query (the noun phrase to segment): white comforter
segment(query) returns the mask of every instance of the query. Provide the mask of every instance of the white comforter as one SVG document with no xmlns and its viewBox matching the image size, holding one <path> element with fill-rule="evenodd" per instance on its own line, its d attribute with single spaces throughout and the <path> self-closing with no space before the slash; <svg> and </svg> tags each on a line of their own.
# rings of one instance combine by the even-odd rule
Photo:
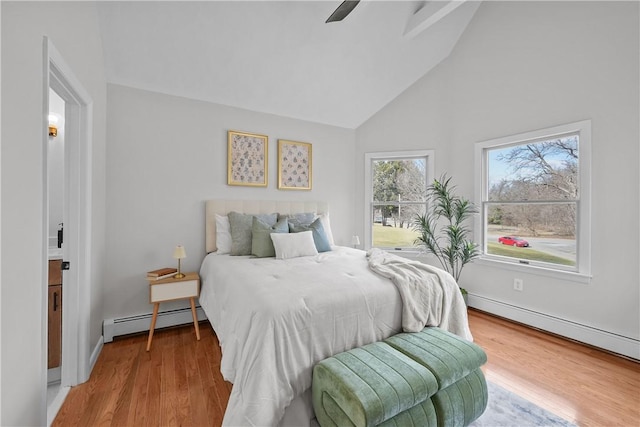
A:
<svg viewBox="0 0 640 427">
<path fill-rule="evenodd" d="M 333 251 L 314 256 L 282 260 L 267 258 L 232 257 L 227 255 L 210 255 L 205 258 L 200 271 L 203 284 L 200 301 L 222 345 L 221 371 L 225 379 L 234 383 L 223 422 L 227 426 L 265 425 L 274 426 L 279 423 L 287 406 L 311 386 L 312 368 L 317 362 L 337 353 L 383 339 L 401 331 L 401 296 L 392 282 L 369 270 L 364 251 L 335 246 Z"/>
</svg>

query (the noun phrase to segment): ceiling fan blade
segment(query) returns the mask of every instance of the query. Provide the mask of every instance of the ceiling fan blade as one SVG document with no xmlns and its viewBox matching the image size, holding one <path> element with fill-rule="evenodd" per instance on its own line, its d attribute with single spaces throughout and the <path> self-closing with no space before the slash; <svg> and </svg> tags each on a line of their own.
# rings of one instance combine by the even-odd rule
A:
<svg viewBox="0 0 640 427">
<path fill-rule="evenodd" d="M 326 23 L 338 21 L 342 20 L 356 7 L 360 0 L 344 0 L 329 17 L 326 21 Z"/>
</svg>

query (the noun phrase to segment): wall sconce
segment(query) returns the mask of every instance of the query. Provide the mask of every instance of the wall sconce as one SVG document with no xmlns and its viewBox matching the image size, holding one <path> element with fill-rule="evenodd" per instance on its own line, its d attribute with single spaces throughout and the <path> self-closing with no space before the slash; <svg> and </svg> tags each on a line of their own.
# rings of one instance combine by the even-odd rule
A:
<svg viewBox="0 0 640 427">
<path fill-rule="evenodd" d="M 174 278 L 184 278 L 185 276 L 181 271 L 181 259 L 186 258 L 186 252 L 183 246 L 179 245 L 174 249 L 173 256 L 173 258 L 178 260 L 178 271 Z"/>
<path fill-rule="evenodd" d="M 353 248 L 357 248 L 360 244 L 360 240 L 358 235 L 353 235 L 352 237 L 352 241 L 351 241 Z"/>
<path fill-rule="evenodd" d="M 56 137 L 58 133 L 58 127 L 57 129 L 59 119 L 57 115 L 53 113 L 48 114 L 48 126 L 49 136 L 52 137 Z"/>
</svg>

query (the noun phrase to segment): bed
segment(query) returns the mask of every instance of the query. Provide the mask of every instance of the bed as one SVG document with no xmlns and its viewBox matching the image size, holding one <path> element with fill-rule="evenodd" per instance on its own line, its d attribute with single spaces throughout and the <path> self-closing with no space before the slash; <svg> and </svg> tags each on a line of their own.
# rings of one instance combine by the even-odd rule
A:
<svg viewBox="0 0 640 427">
<path fill-rule="evenodd" d="M 313 366 L 319 361 L 338 353 L 389 337 L 402 330 L 402 302 L 400 293 L 392 281 L 370 271 L 365 251 L 332 245 L 331 250 L 317 255 L 284 259 L 223 255 L 217 254 L 215 214 L 224 215 L 232 211 L 241 213 L 264 214 L 275 212 L 282 214 L 313 212 L 319 215 L 328 214 L 328 204 L 320 202 L 220 201 L 206 201 L 206 255 L 200 270 L 202 285 L 200 303 L 218 337 L 222 349 L 221 374 L 233 385 L 223 424 L 231 426 L 260 425 L 309 425 L 313 419 L 310 391 Z"/>
</svg>

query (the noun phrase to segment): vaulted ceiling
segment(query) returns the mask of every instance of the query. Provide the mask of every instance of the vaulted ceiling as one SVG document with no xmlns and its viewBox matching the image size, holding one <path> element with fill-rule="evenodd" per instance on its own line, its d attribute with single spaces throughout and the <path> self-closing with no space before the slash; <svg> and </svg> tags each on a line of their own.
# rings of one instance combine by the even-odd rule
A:
<svg viewBox="0 0 640 427">
<path fill-rule="evenodd" d="M 448 56 L 479 6 L 478 1 L 362 1 L 342 22 L 324 23 L 341 1 L 180 1 L 100 2 L 98 8 L 108 82 L 137 88 L 348 128 L 356 128 Z"/>
</svg>

